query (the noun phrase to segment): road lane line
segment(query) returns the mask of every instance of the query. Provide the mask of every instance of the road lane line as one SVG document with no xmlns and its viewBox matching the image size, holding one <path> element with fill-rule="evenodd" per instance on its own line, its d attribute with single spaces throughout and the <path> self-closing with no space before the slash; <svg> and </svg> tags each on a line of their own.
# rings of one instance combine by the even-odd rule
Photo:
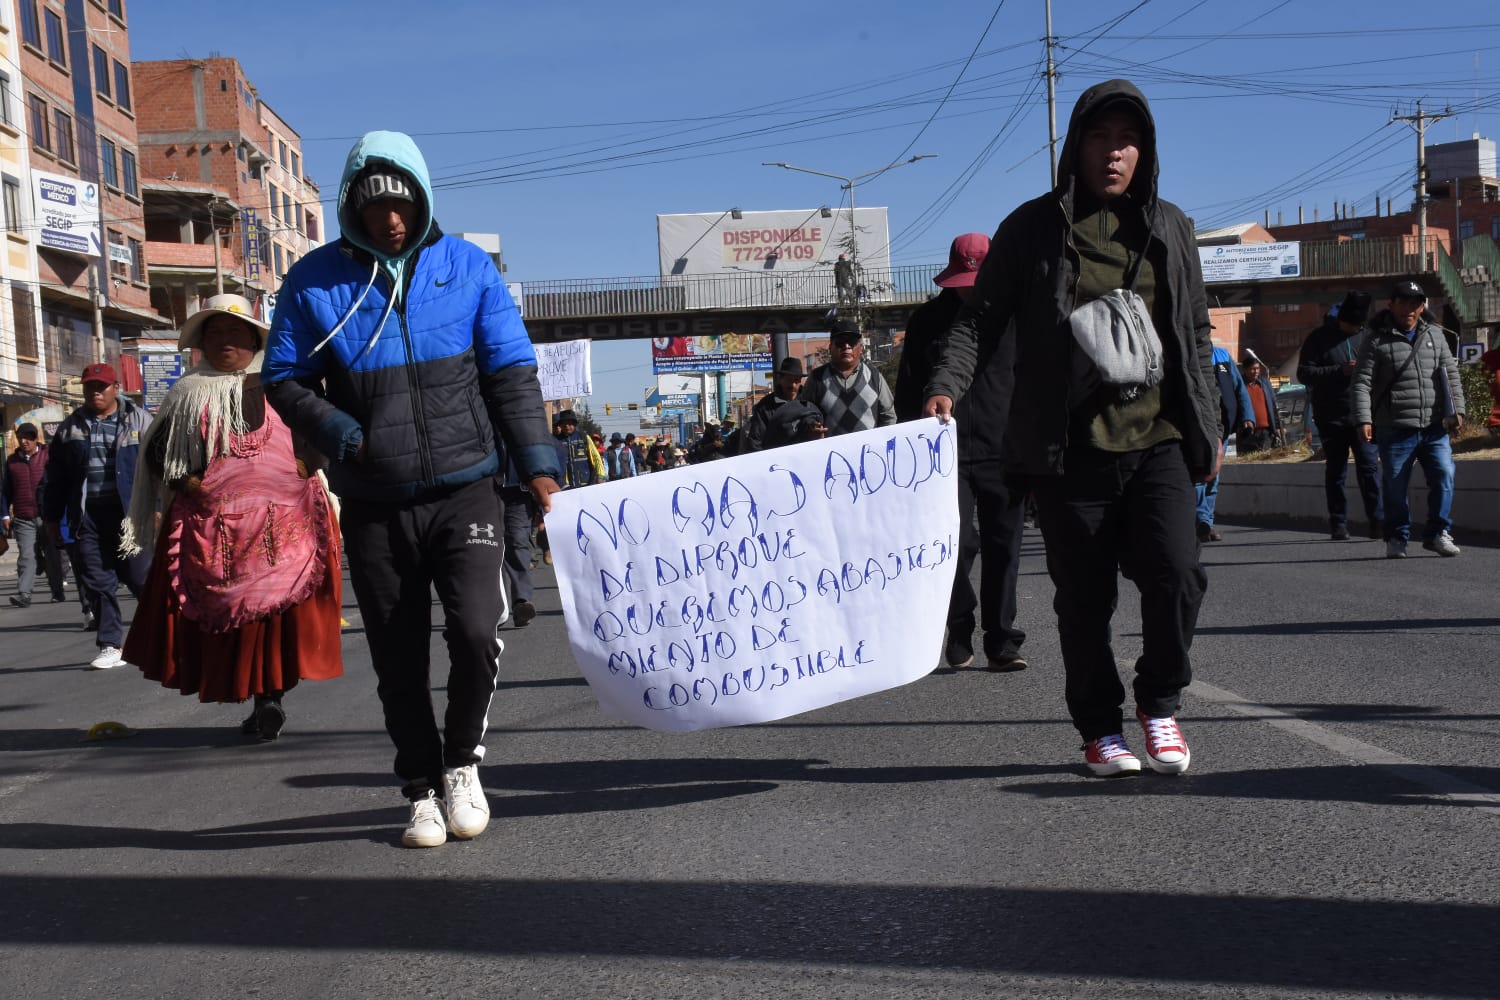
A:
<svg viewBox="0 0 1500 1000">
<path fill-rule="evenodd" d="M 1361 740 L 1341 734 L 1288 712 L 1265 705 L 1254 703 L 1231 691 L 1194 679 L 1189 691 L 1238 714 L 1255 719 L 1359 763 L 1382 768 L 1410 782 L 1458 803 L 1472 806 L 1493 815 L 1500 815 L 1500 793 L 1465 781 L 1443 771 L 1436 765 L 1424 764 Z"/>
</svg>

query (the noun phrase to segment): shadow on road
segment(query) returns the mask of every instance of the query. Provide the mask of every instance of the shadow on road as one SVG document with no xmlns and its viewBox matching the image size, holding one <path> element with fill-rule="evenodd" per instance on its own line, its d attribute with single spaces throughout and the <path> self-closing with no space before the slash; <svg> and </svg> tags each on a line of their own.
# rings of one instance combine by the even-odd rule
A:
<svg viewBox="0 0 1500 1000">
<path fill-rule="evenodd" d="M 299 877 L 269 874 L 253 877 L 109 877 L 30 875 L 0 879 L 8 916 L 0 925 L 0 940 L 8 944 L 158 946 L 168 937 L 174 947 L 367 953 L 566 957 L 585 952 L 596 961 L 614 958 L 789 963 L 836 967 L 967 970 L 1095 980 L 1281 987 L 1300 996 L 1323 990 L 1456 997 L 1492 996 L 1500 965 L 1492 931 L 1500 915 L 1491 907 L 1423 901 L 1262 898 L 1245 892 L 1217 896 L 1163 892 L 860 884 L 491 878 L 478 879 Z M 247 899 L 288 901 L 269 915 L 263 907 L 233 905 Z"/>
</svg>

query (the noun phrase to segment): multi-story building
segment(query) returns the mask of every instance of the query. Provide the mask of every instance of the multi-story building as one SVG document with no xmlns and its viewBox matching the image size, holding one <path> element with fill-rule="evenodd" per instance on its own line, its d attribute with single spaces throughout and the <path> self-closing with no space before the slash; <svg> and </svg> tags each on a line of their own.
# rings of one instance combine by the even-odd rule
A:
<svg viewBox="0 0 1500 1000">
<path fill-rule="evenodd" d="M 119 364 L 122 343 L 161 323 L 151 309 L 143 244 L 145 239 L 127 15 L 123 0 L 17 0 L 15 25 L 20 43 L 18 98 L 24 103 L 30 152 L 32 214 L 29 232 L 35 244 L 41 331 L 33 364 L 44 365 L 44 377 L 53 388 L 60 387 L 86 364 L 99 360 Z"/>
<path fill-rule="evenodd" d="M 8 429 L 41 400 L 34 390 L 45 386 L 45 342 L 38 335 L 40 327 L 35 246 L 31 207 L 30 147 L 23 110 L 21 81 L 17 72 L 21 50 L 15 9 L 0 5 L 0 104 L 0 209 L 3 213 L 4 247 L 0 252 L 0 414 L 0 425 Z"/>
<path fill-rule="evenodd" d="M 243 293 L 269 315 L 271 298 L 290 265 L 323 239 L 323 217 L 317 185 L 303 172 L 302 144 L 296 131 L 260 99 L 236 58 L 216 58 L 137 62 L 133 69 L 143 99 L 138 114 L 147 207 L 147 258 L 151 266 L 153 304 L 177 326 L 219 289 Z"/>
</svg>

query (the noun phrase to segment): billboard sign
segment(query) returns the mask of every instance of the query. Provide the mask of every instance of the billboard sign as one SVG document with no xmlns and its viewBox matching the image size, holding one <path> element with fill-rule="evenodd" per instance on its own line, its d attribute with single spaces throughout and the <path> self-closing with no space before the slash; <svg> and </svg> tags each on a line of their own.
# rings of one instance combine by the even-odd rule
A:
<svg viewBox="0 0 1500 1000">
<path fill-rule="evenodd" d="M 657 215 L 660 269 L 664 286 L 682 278 L 687 308 L 705 308 L 733 303 L 736 307 L 831 304 L 837 301 L 833 266 L 841 253 L 860 265 L 856 282 L 865 285 L 870 299 L 879 301 L 890 270 L 890 243 L 887 208 L 867 208 L 740 212 L 736 219 L 733 212 Z M 700 279 L 712 276 L 734 280 L 727 295 Z"/>
<path fill-rule="evenodd" d="M 716 336 L 652 338 L 652 355 L 654 372 L 659 375 L 671 373 L 770 370 L 772 366 L 772 348 L 770 334 L 730 334 Z"/>
<path fill-rule="evenodd" d="M 1295 278 L 1300 276 L 1300 242 L 1289 242 L 1211 246 L 1199 246 L 1199 250 L 1204 283 L 1245 281 L 1283 278 Z"/>
<path fill-rule="evenodd" d="M 144 353 L 139 356 L 143 388 L 143 403 L 148 410 L 155 411 L 161 404 L 167 393 L 184 372 L 183 355 L 176 353 Z"/>
<path fill-rule="evenodd" d="M 97 184 L 73 177 L 32 170 L 36 216 L 39 226 L 39 246 L 96 257 L 104 255 L 100 227 L 100 198 Z"/>
</svg>

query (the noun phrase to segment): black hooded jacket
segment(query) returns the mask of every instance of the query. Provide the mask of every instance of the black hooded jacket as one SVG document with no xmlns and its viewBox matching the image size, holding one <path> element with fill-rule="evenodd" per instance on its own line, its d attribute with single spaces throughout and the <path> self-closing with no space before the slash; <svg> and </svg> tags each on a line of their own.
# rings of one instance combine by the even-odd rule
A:
<svg viewBox="0 0 1500 1000">
<path fill-rule="evenodd" d="M 1353 371 L 1345 367 L 1346 362 L 1355 360 L 1366 331 L 1363 327 L 1353 334 L 1345 333 L 1336 317 L 1328 317 L 1322 326 L 1312 332 L 1301 347 L 1297 372 L 1298 380 L 1308 387 L 1315 423 L 1335 426 L 1345 426 L 1351 424 Z"/>
<path fill-rule="evenodd" d="M 1129 81 L 1113 80 L 1087 89 L 1074 107 L 1059 162 L 1057 189 L 1018 207 L 1000 224 L 976 279 L 975 293 L 959 313 L 924 394 L 959 400 L 969 391 L 974 420 L 1005 431 L 1005 454 L 1014 470 L 1026 475 L 1061 475 L 1070 419 L 1074 343 L 1068 321 L 1075 306 L 1080 257 L 1070 238 L 1076 198 L 1075 166 L 1084 122 L 1097 110 L 1117 101 L 1129 102 L 1145 124 L 1140 158 L 1126 197 L 1141 214 L 1149 235 L 1146 253 L 1159 274 L 1154 313 L 1164 353 L 1163 415 L 1180 430 L 1186 463 L 1196 477 L 1212 469 L 1222 432 L 1212 358 L 1208 309 L 1192 226 L 1179 208 L 1157 197 L 1158 164 L 1154 121 L 1144 95 Z M 979 380 L 997 377 L 986 369 L 1005 364 L 1009 351 L 996 351 L 999 342 L 1014 338 L 1013 401 L 1007 406 L 1004 392 L 981 393 Z"/>
</svg>

